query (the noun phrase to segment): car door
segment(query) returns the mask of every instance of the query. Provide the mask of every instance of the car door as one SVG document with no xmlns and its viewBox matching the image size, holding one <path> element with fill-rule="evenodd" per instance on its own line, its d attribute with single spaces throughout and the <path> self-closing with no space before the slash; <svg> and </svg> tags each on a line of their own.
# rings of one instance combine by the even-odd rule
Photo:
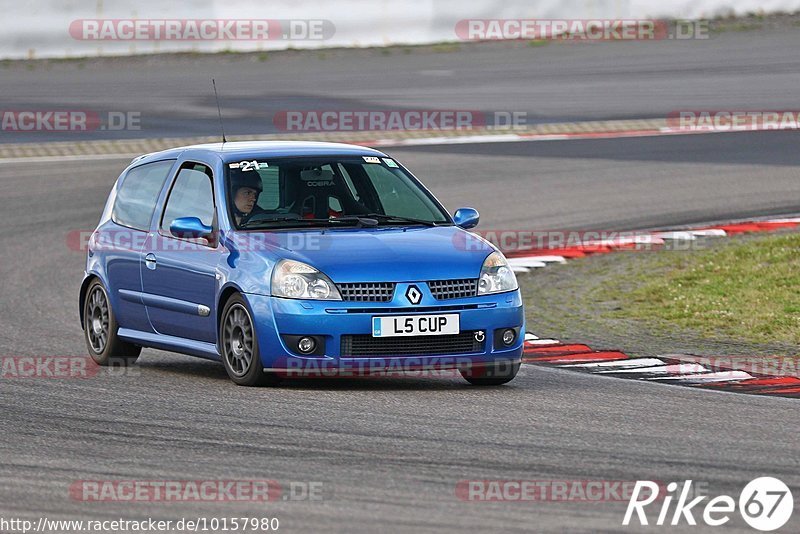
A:
<svg viewBox="0 0 800 534">
<path fill-rule="evenodd" d="M 182 217 L 197 217 L 206 225 L 218 228 L 213 191 L 213 173 L 210 167 L 202 163 L 186 162 L 181 165 L 174 179 L 165 201 L 163 210 L 157 224 L 157 230 L 151 233 L 143 249 L 144 259 L 140 267 L 143 287 L 143 296 L 148 316 L 154 330 L 160 334 L 212 343 L 216 341 L 216 312 L 215 299 L 217 288 L 216 268 L 223 254 L 214 239 L 186 239 L 175 236 L 170 232 L 170 224 L 176 219 Z"/>
<path fill-rule="evenodd" d="M 117 321 L 121 328 L 147 332 L 152 331 L 141 296 L 142 287 L 140 271 L 140 265 L 143 255 L 142 250 L 147 238 L 155 208 L 175 160 L 164 160 L 144 164 L 129 169 L 115 191 L 110 220 L 105 221 L 98 227 L 95 237 L 97 241 L 99 254 L 103 256 L 110 297 Z"/>
</svg>

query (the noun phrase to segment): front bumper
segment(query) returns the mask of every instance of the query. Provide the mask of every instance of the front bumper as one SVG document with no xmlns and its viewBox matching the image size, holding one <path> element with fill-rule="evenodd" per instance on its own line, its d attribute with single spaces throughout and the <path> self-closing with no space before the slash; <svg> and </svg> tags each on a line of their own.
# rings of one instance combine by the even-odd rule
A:
<svg viewBox="0 0 800 534">
<path fill-rule="evenodd" d="M 409 305 L 400 296 L 387 303 L 298 300 L 248 294 L 246 298 L 251 308 L 256 325 L 260 354 L 265 370 L 303 375 L 360 375 L 393 372 L 413 372 L 421 370 L 466 369 L 490 365 L 517 364 L 521 359 L 524 336 L 524 313 L 519 290 L 502 294 L 437 301 L 426 298 L 418 305 Z M 459 313 L 461 332 L 484 332 L 484 340 L 465 350 L 433 354 L 417 353 L 403 345 L 421 347 L 420 342 L 405 344 L 392 337 L 402 354 L 360 354 L 356 356 L 342 355 L 343 340 L 350 336 L 371 336 L 373 316 L 431 314 L 437 313 Z M 293 346 L 287 345 L 286 338 L 292 336 L 313 336 L 324 341 L 324 350 L 314 355 L 304 356 Z M 513 343 L 507 347 L 495 342 L 495 330 L 514 327 L 518 333 Z M 439 342 L 443 336 L 430 336 L 432 346 Z M 404 289 L 399 283 L 396 295 L 404 295 Z"/>
</svg>

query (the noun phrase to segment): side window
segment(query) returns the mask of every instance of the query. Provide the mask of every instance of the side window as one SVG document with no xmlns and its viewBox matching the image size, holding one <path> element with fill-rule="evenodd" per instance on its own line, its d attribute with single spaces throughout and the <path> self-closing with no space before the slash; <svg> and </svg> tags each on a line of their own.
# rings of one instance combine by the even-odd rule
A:
<svg viewBox="0 0 800 534">
<path fill-rule="evenodd" d="M 281 205 L 279 178 L 279 169 L 276 167 L 268 167 L 257 171 L 262 181 L 262 186 L 263 190 L 258 199 L 258 206 L 266 211 L 273 211 L 278 209 Z"/>
<path fill-rule="evenodd" d="M 211 175 L 211 170 L 205 165 L 190 163 L 182 166 L 176 178 L 169 195 L 161 222 L 161 230 L 168 235 L 172 235 L 169 229 L 171 224 L 175 219 L 183 217 L 197 217 L 206 225 L 211 226 L 214 221 L 214 205 Z"/>
<path fill-rule="evenodd" d="M 346 168 L 340 163 L 336 166 L 342 175 L 346 185 L 353 197 L 356 201 L 360 201 L 360 197 L 351 177 L 350 176 Z"/>
<path fill-rule="evenodd" d="M 415 218 L 439 220 L 442 216 L 427 205 L 428 201 L 418 189 L 414 187 L 405 179 L 382 166 L 368 164 L 363 166 L 370 178 L 377 192 L 385 213 L 395 215 Z"/>
<path fill-rule="evenodd" d="M 112 211 L 112 220 L 118 224 L 139 230 L 148 231 L 157 200 L 167 178 L 169 171 L 174 164 L 174 160 L 167 160 L 142 165 L 129 170 L 117 192 L 115 201 Z"/>
</svg>

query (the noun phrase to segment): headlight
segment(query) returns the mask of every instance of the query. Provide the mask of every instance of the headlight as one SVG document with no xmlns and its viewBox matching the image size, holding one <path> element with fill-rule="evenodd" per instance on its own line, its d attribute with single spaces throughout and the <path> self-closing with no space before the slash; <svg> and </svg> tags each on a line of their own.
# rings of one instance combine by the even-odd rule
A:
<svg viewBox="0 0 800 534">
<path fill-rule="evenodd" d="M 290 260 L 282 260 L 275 266 L 272 277 L 271 288 L 273 296 L 296 299 L 335 300 L 341 300 L 341 295 L 332 281 L 323 273 L 311 266 L 301 262 Z"/>
<path fill-rule="evenodd" d="M 499 293 L 518 289 L 518 284 L 515 276 L 505 257 L 500 252 L 494 252 L 485 259 L 482 267 L 479 280 L 478 293 L 480 295 Z"/>
</svg>

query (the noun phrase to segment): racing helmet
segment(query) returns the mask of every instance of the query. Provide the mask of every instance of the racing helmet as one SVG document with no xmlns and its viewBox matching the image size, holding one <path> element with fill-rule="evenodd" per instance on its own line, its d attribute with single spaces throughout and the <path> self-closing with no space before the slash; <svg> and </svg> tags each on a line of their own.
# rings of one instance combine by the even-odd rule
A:
<svg viewBox="0 0 800 534">
<path fill-rule="evenodd" d="M 263 190 L 262 180 L 259 174 L 253 171 L 245 172 L 240 171 L 237 173 L 231 175 L 231 192 L 235 195 L 240 188 L 247 187 L 255 190 L 260 194 Z"/>
</svg>

